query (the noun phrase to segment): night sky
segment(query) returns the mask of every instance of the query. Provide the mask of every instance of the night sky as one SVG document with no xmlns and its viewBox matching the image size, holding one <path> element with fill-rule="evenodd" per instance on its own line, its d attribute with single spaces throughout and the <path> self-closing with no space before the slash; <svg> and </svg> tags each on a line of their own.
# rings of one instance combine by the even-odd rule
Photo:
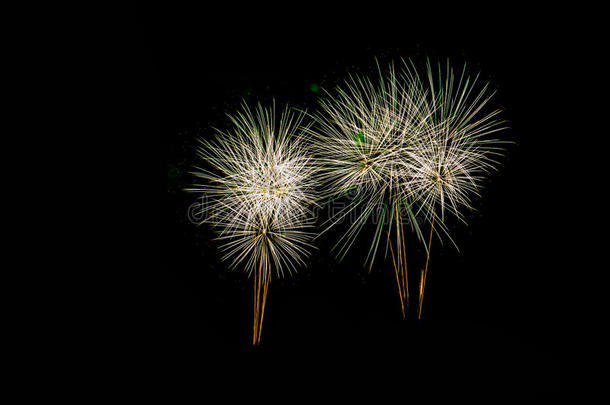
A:
<svg viewBox="0 0 610 405">
<path fill-rule="evenodd" d="M 544 180 L 554 143 L 563 135 L 561 125 L 551 118 L 561 113 L 554 66 L 574 45 L 535 23 L 535 18 L 499 14 L 419 29 L 413 26 L 404 29 L 398 17 L 366 24 L 366 14 L 355 18 L 321 17 L 322 11 L 300 10 L 301 19 L 278 19 L 245 12 L 238 18 L 226 9 L 217 13 L 199 11 L 156 18 L 153 54 L 154 86 L 158 86 L 158 118 L 160 138 L 160 233 L 159 266 L 153 274 L 151 313 L 160 340 L 155 357 L 167 364 L 166 371 L 183 375 L 183 384 L 199 387 L 202 393 L 227 388 L 230 396 L 257 383 L 274 394 L 283 390 L 296 396 L 309 395 L 328 389 L 338 397 L 352 399 L 367 394 L 378 398 L 399 393 L 407 401 L 410 395 L 435 395 L 446 390 L 474 395 L 489 391 L 498 397 L 521 398 L 558 392 L 560 384 L 562 310 L 557 283 L 563 263 L 557 256 L 564 248 L 554 220 L 557 208 L 550 206 L 548 196 L 557 188 L 553 180 Z M 422 321 L 413 320 L 417 300 L 413 299 L 411 319 L 403 322 L 391 263 L 378 258 L 370 275 L 363 266 L 366 249 L 352 249 L 345 261 L 337 263 L 330 249 L 344 228 L 335 229 L 316 242 L 318 249 L 297 276 L 272 281 L 266 308 L 261 347 L 251 348 L 252 284 L 245 273 L 228 270 L 220 258 L 213 232 L 206 226 L 197 227 L 188 221 L 187 212 L 195 197 L 182 191 L 193 180 L 188 172 L 197 161 L 194 151 L 195 139 L 213 135 L 212 127 L 227 128 L 226 114 L 235 111 L 243 99 L 251 103 L 272 101 L 314 110 L 322 89 L 332 90 L 350 73 L 375 74 L 375 57 L 383 64 L 401 57 L 444 62 L 448 56 L 455 65 L 467 61 L 471 71 L 478 71 L 499 91 L 493 105 L 502 106 L 512 128 L 501 135 L 511 142 L 500 170 L 492 175 L 474 206 L 478 211 L 467 213 L 468 227 L 451 223 L 452 235 L 461 249 L 433 242 Z M 407 243 L 411 294 L 415 297 L 416 273 L 426 258 L 420 243 L 411 237 Z M 364 244 L 371 233 L 361 235 Z"/>
</svg>

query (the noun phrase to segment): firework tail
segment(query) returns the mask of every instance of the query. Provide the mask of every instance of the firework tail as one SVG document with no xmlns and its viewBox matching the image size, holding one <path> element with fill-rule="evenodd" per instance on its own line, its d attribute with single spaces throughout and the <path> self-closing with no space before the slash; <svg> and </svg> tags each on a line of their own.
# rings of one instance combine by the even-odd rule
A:
<svg viewBox="0 0 610 405">
<path fill-rule="evenodd" d="M 395 257 L 392 243 L 390 243 L 390 249 L 397 285 L 401 306 L 401 311 L 403 319 L 406 319 L 408 313 L 409 305 L 408 279 L 407 275 L 406 246 L 404 230 L 399 211 L 398 204 L 395 202 L 396 220 L 396 257 Z"/>
<path fill-rule="evenodd" d="M 421 272 L 420 284 L 419 293 L 418 318 L 421 319 L 422 315 L 422 311 L 424 295 L 425 286 L 429 261 L 430 255 L 431 244 L 434 228 L 434 224 L 435 216 L 433 212 L 430 233 L 428 245 L 426 262 L 425 267 Z"/>
<path fill-rule="evenodd" d="M 252 345 L 256 346 L 260 344 L 265 307 L 270 277 L 266 255 L 264 249 L 259 260 L 258 267 L 254 272 L 254 311 L 253 336 Z"/>
</svg>

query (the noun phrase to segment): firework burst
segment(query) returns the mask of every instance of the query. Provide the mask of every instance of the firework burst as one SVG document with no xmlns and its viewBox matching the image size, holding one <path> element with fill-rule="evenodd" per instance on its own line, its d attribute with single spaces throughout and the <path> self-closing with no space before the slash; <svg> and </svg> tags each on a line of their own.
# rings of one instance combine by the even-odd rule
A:
<svg viewBox="0 0 610 405">
<path fill-rule="evenodd" d="M 396 276 L 402 312 L 405 318 L 409 304 L 405 224 L 423 242 L 424 237 L 418 225 L 418 219 L 430 222 L 431 229 L 426 248 L 427 257 L 420 284 L 419 313 L 420 317 L 432 235 L 436 221 L 438 230 L 448 236 L 443 216 L 447 210 L 461 219 L 460 207 L 470 207 L 470 195 L 478 193 L 479 184 L 485 173 L 495 165 L 494 157 L 499 154 L 498 141 L 487 139 L 488 135 L 501 129 L 496 112 L 481 114 L 490 97 L 487 84 L 475 92 L 478 77 L 472 80 L 465 75 L 465 68 L 457 80 L 450 66 L 436 75 L 428 62 L 427 76 L 422 77 L 412 63 L 403 62 L 398 75 L 392 63 L 385 73 L 379 69 L 379 78 L 374 82 L 366 77 L 352 77 L 322 104 L 322 112 L 316 116 L 317 125 L 313 132 L 320 167 L 319 178 L 325 188 L 327 199 L 351 195 L 348 205 L 328 222 L 327 230 L 348 215 L 354 219 L 336 246 L 339 260 L 343 258 L 367 223 L 377 224 L 366 259 L 371 270 L 381 242 L 385 238 L 385 254 L 390 253 Z"/>
<path fill-rule="evenodd" d="M 425 94 L 415 81 L 402 82 L 391 65 L 386 75 L 380 72 L 379 79 L 374 82 L 366 77 L 350 77 L 343 87 L 338 87 L 336 96 L 328 94 L 328 100 L 322 102 L 322 112 L 316 116 L 317 126 L 312 132 L 320 166 L 319 178 L 326 191 L 326 197 L 333 199 L 349 194 L 351 198 L 348 205 L 329 221 L 328 228 L 348 216 L 352 218 L 351 225 L 336 245 L 339 260 L 343 258 L 367 224 L 374 223 L 376 227 L 366 260 L 370 270 L 373 265 L 381 240 L 395 235 L 395 248 L 386 243 L 385 254 L 389 245 L 396 276 L 403 318 L 407 313 L 409 301 L 406 257 L 405 222 L 416 232 L 420 232 L 411 207 L 405 196 L 405 163 L 418 145 L 416 134 L 429 130 L 428 119 L 431 113 L 426 102 Z"/>
<path fill-rule="evenodd" d="M 430 232 L 427 242 L 425 267 L 421 271 L 419 291 L 418 317 L 421 318 L 424 293 L 432 240 L 436 223 L 442 234 L 449 236 L 444 223 L 446 210 L 465 223 L 461 210 L 465 208 L 471 210 L 471 197 L 479 194 L 482 182 L 490 172 L 499 165 L 498 159 L 503 153 L 502 145 L 507 142 L 491 138 L 496 132 L 506 129 L 505 121 L 497 119 L 501 111 L 497 109 L 488 111 L 488 104 L 495 93 L 489 90 L 489 83 L 480 83 L 479 74 L 472 78 L 467 75 L 466 65 L 457 76 L 448 61 L 444 68 L 439 64 L 436 72 L 428 60 L 426 75 L 427 80 L 415 80 L 418 86 L 426 90 L 426 102 L 433 113 L 428 116 L 427 125 L 431 130 L 420 132 L 416 138 L 417 146 L 411 152 L 403 173 L 405 177 L 403 195 L 419 207 L 415 215 L 422 214 L 425 220 L 430 223 Z M 417 74 L 409 73 L 410 78 L 418 77 Z"/>
<path fill-rule="evenodd" d="M 234 128 L 229 132 L 218 131 L 215 140 L 201 140 L 196 154 L 207 164 L 205 168 L 198 168 L 193 174 L 202 181 L 188 190 L 206 196 L 199 209 L 204 221 L 216 227 L 223 254 L 222 258 L 228 262 L 230 268 L 242 267 L 254 278 L 254 311 L 253 344 L 259 344 L 269 282 L 273 274 L 278 277 L 295 272 L 309 255 L 316 197 L 310 153 L 301 141 L 308 127 L 304 122 L 305 114 L 285 109 L 277 121 L 274 103 L 271 108 L 264 108 L 259 104 L 254 112 L 245 104 L 239 113 L 228 116 Z"/>
</svg>

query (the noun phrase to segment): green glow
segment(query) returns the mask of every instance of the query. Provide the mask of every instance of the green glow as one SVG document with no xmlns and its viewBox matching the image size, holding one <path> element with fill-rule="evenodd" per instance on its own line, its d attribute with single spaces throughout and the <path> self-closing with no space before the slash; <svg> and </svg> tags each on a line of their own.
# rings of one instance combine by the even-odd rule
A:
<svg viewBox="0 0 610 405">
<path fill-rule="evenodd" d="M 355 141 L 357 146 L 360 147 L 364 141 L 365 137 L 363 133 L 364 132 L 358 132 L 353 135 Z"/>
</svg>

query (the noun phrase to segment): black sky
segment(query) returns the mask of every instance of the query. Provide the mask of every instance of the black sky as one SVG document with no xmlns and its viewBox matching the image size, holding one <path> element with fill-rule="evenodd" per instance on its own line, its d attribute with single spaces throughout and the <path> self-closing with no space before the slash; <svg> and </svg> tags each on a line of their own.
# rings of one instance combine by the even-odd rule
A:
<svg viewBox="0 0 610 405">
<path fill-rule="evenodd" d="M 558 280 L 566 265 L 559 255 L 567 247 L 556 219 L 562 209 L 549 201 L 560 182 L 547 175 L 557 147 L 569 130 L 556 119 L 567 110 L 561 99 L 569 89 L 560 66 L 567 55 L 578 54 L 578 44 L 551 25 L 540 24 L 540 14 L 491 12 L 484 16 L 462 20 L 445 14 L 443 21 L 428 13 L 414 26 L 397 15 L 381 20 L 372 15 L 333 17 L 318 9 L 302 9 L 294 20 L 243 12 L 238 19 L 228 10 L 218 12 L 199 10 L 155 18 L 156 33 L 152 65 L 159 78 L 159 98 L 161 233 L 158 270 L 154 274 L 152 317 L 160 338 L 159 356 L 173 369 L 188 372 L 193 382 L 210 388 L 223 381 L 233 387 L 252 378 L 270 385 L 286 385 L 310 394 L 323 386 L 356 398 L 360 392 L 424 391 L 454 386 L 467 393 L 484 386 L 501 396 L 556 392 L 560 382 L 562 312 Z M 235 110 L 243 98 L 249 102 L 288 102 L 296 107 L 316 108 L 315 85 L 331 90 L 349 73 L 375 73 L 375 58 L 384 63 L 402 58 L 467 61 L 472 71 L 479 71 L 499 90 L 495 102 L 503 108 L 512 128 L 503 135 L 512 142 L 500 171 L 492 176 L 475 207 L 479 210 L 468 215 L 469 226 L 453 228 L 461 252 L 448 245 L 433 245 L 427 288 L 424 321 L 402 321 L 391 267 L 380 259 L 370 275 L 361 265 L 365 255 L 355 249 L 345 261 L 337 264 L 329 250 L 336 232 L 321 240 L 317 252 L 297 277 L 271 282 L 261 348 L 249 348 L 251 321 L 251 285 L 245 274 L 226 270 L 208 228 L 194 226 L 187 219 L 187 210 L 194 198 L 180 190 L 192 180 L 187 173 L 196 160 L 193 148 L 195 138 L 212 134 L 211 128 L 227 126 L 224 114 Z M 408 266 L 419 268 L 425 255 L 412 239 Z"/>
</svg>

